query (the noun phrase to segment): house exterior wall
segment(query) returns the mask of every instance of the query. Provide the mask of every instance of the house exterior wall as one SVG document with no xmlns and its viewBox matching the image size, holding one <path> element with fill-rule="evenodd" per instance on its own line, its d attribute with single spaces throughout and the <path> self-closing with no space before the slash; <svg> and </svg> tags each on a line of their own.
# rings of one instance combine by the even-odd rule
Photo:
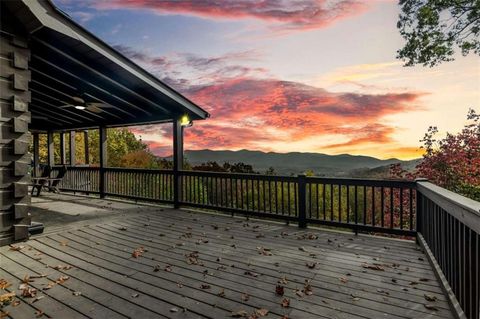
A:
<svg viewBox="0 0 480 319">
<path fill-rule="evenodd" d="M 28 46 L 28 37 L 21 25 L 2 3 L 1 13 L 0 40 L 0 246 L 28 238 L 28 227 L 30 223 L 29 211 L 30 197 L 28 193 L 28 185 L 30 181 L 29 168 L 31 161 L 31 156 L 28 152 L 30 137 L 28 126 L 30 122 L 30 114 L 27 109 L 31 96 L 29 89 L 31 74 L 28 68 L 30 57 L 30 50 Z"/>
</svg>

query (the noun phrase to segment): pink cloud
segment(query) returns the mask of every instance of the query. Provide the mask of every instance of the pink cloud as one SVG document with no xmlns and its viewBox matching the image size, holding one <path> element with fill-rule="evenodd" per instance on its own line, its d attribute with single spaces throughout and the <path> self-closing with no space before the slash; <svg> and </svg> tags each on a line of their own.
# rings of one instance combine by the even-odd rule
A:
<svg viewBox="0 0 480 319">
<path fill-rule="evenodd" d="M 256 19 L 264 22 L 279 30 L 309 30 L 323 28 L 339 20 L 357 15 L 364 12 L 368 7 L 365 2 L 354 0 L 307 0 L 299 1 L 277 0 L 265 0 L 261 1 L 249 0 L 227 0 L 223 1 L 207 0 L 185 0 L 181 1 L 171 0 L 111 0 L 92 3 L 98 9 L 106 10 L 117 9 L 145 9 L 152 10 L 160 14 L 176 14 L 197 16 L 212 19 Z"/>
</svg>

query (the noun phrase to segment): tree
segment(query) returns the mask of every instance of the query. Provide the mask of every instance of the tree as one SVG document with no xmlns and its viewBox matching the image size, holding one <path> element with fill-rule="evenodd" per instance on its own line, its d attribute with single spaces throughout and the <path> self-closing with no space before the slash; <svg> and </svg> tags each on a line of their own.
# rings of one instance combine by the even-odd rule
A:
<svg viewBox="0 0 480 319">
<path fill-rule="evenodd" d="M 409 173 L 396 166 L 391 167 L 391 175 L 395 177 L 411 179 L 418 177 L 424 177 L 435 184 L 476 200 L 480 200 L 480 114 L 478 114 L 471 108 L 466 118 L 470 121 L 462 130 L 462 131 L 456 134 L 447 133 L 446 137 L 442 139 L 436 139 L 436 135 L 438 131 L 437 127 L 430 127 L 422 140 L 423 145 L 422 148 L 426 150 L 423 159 L 417 166 L 415 172 Z"/>
<path fill-rule="evenodd" d="M 460 48 L 462 54 L 466 56 L 471 52 L 480 56 L 480 0 L 400 0 L 401 12 L 397 26 L 406 42 L 405 46 L 397 51 L 397 58 L 404 60 L 406 66 L 412 66 L 416 64 L 421 64 L 432 67 L 446 61 L 451 61 L 455 52 L 455 47 Z"/>
</svg>

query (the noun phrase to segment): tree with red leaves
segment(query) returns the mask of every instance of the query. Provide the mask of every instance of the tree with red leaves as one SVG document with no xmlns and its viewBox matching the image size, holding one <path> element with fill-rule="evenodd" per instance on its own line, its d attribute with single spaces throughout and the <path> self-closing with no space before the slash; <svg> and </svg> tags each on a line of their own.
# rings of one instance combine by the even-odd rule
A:
<svg viewBox="0 0 480 319">
<path fill-rule="evenodd" d="M 416 169 L 412 174 L 405 171 L 398 165 L 393 165 L 390 169 L 391 177 L 411 179 L 421 177 L 426 178 L 433 183 L 437 185 L 476 200 L 480 200 L 480 114 L 478 114 L 472 109 L 470 109 L 467 116 L 469 123 L 465 125 L 461 132 L 455 134 L 447 133 L 446 137 L 442 139 L 438 139 L 435 137 L 438 132 L 437 127 L 431 126 L 421 141 L 425 150 L 422 161 L 417 165 Z"/>
</svg>

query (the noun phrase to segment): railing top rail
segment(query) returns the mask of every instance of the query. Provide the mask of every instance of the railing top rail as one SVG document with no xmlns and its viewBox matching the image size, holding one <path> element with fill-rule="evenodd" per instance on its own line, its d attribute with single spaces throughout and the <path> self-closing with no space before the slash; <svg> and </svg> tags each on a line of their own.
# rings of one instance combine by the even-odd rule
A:
<svg viewBox="0 0 480 319">
<path fill-rule="evenodd" d="M 307 182 L 321 183 L 330 184 L 353 185 L 362 186 L 395 187 L 410 188 L 414 188 L 416 185 L 414 181 L 410 181 L 393 179 L 377 179 L 355 178 L 343 178 L 321 177 L 306 177 Z"/>
<path fill-rule="evenodd" d="M 417 181 L 417 190 L 423 195 L 427 197 L 443 209 L 456 218 L 468 227 L 480 235 L 480 202 L 468 198 L 445 189 L 427 181 Z"/>
<path fill-rule="evenodd" d="M 106 167 L 105 170 L 106 171 L 126 172 L 138 172 L 153 173 L 172 174 L 173 174 L 173 170 L 163 169 L 154 169 L 136 168 L 132 168 L 112 167 Z"/>
<path fill-rule="evenodd" d="M 252 179 L 269 180 L 275 181 L 275 180 L 287 182 L 297 182 L 298 180 L 297 176 L 282 176 L 274 175 L 252 174 L 241 173 L 223 172 L 197 171 L 188 171 L 184 170 L 179 172 L 181 175 L 192 176 L 206 176 L 224 178 L 248 179 Z"/>
</svg>

